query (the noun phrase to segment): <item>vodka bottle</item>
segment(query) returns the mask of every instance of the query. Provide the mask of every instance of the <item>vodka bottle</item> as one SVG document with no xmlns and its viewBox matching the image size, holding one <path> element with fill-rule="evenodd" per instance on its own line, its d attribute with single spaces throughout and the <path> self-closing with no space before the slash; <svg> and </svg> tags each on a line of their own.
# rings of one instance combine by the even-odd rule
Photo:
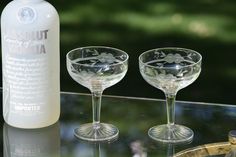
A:
<svg viewBox="0 0 236 157">
<path fill-rule="evenodd" d="M 7 5 L 4 9 L 1 16 L 1 29 L 2 51 L 3 92 L 3 115 L 5 122 L 12 126 L 22 128 L 39 128 L 48 126 L 53 124 L 58 120 L 60 112 L 60 106 L 59 67 L 59 17 L 57 12 L 53 6 L 44 0 L 14 0 Z"/>
</svg>

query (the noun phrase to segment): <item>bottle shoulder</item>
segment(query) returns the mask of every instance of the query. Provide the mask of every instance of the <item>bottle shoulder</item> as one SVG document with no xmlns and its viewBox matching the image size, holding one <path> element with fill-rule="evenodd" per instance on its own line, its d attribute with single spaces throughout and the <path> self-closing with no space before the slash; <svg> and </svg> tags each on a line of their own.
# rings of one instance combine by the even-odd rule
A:
<svg viewBox="0 0 236 157">
<path fill-rule="evenodd" d="M 14 8 L 14 6 L 16 2 L 14 1 L 12 1 L 8 3 L 4 8 L 1 14 L 1 17 L 5 16 L 5 14 L 9 11 L 7 10 L 12 10 L 10 9 Z"/>
<path fill-rule="evenodd" d="M 46 1 L 45 0 L 42 4 L 41 2 L 41 9 L 44 9 L 45 13 L 51 13 L 57 15 L 58 15 L 58 13 L 56 9 L 53 5 Z"/>
</svg>

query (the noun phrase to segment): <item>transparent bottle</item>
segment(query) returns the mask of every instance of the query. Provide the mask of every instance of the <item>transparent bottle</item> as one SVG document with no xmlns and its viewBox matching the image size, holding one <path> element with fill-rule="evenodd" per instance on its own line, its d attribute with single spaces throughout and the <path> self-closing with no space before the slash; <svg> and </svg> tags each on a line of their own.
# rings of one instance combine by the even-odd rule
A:
<svg viewBox="0 0 236 157">
<path fill-rule="evenodd" d="M 3 115 L 5 122 L 12 126 L 22 128 L 39 128 L 48 126 L 54 124 L 59 119 L 60 111 L 60 99 L 59 58 L 59 17 L 57 12 L 53 6 L 44 0 L 14 0 L 7 5 L 4 9 L 1 16 L 1 29 L 2 51 L 3 93 Z"/>
</svg>

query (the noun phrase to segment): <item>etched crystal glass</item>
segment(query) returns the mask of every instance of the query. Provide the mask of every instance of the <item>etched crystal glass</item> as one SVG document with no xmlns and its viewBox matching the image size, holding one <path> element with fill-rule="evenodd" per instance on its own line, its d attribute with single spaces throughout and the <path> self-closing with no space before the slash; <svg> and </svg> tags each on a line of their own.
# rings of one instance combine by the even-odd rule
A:
<svg viewBox="0 0 236 157">
<path fill-rule="evenodd" d="M 139 66 L 141 74 L 146 81 L 151 85 L 161 90 L 165 93 L 166 99 L 167 120 L 167 124 L 156 126 L 149 129 L 148 133 L 151 138 L 160 142 L 173 143 L 177 143 L 184 142 L 192 140 L 194 133 L 190 128 L 180 125 L 175 124 L 175 98 L 177 93 L 180 89 L 184 88 L 194 82 L 198 77 L 201 71 L 201 63 L 202 59 L 201 55 L 197 52 L 193 50 L 182 48 L 159 48 L 143 52 L 139 57 Z"/>
<path fill-rule="evenodd" d="M 92 95 L 93 123 L 83 124 L 76 128 L 74 133 L 76 137 L 84 140 L 91 141 L 108 141 L 113 140 L 118 137 L 119 130 L 112 124 L 100 123 L 101 98 L 104 90 L 105 89 L 119 82 L 125 75 L 128 69 L 128 59 L 129 57 L 127 53 L 121 50 L 115 48 L 99 46 L 92 46 L 88 47 L 84 47 L 75 49 L 68 52 L 67 56 L 67 69 L 71 77 L 78 83 L 86 87 L 91 91 Z"/>
</svg>

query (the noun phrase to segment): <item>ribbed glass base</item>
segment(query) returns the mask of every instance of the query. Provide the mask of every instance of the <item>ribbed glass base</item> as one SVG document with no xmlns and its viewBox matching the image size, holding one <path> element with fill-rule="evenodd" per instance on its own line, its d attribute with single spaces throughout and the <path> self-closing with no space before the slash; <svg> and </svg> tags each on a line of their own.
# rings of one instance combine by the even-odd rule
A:
<svg viewBox="0 0 236 157">
<path fill-rule="evenodd" d="M 149 129 L 148 134 L 152 139 L 160 142 L 169 143 L 179 143 L 190 142 L 193 138 L 194 134 L 193 131 L 189 128 L 184 126 L 178 125 L 170 125 L 164 124 L 166 125 L 155 126 Z"/>
<path fill-rule="evenodd" d="M 80 126 L 74 130 L 74 135 L 78 138 L 83 139 L 81 140 L 92 141 L 112 141 L 118 138 L 119 130 L 114 125 L 102 123 L 94 125 L 93 123 L 88 123 Z"/>
</svg>

